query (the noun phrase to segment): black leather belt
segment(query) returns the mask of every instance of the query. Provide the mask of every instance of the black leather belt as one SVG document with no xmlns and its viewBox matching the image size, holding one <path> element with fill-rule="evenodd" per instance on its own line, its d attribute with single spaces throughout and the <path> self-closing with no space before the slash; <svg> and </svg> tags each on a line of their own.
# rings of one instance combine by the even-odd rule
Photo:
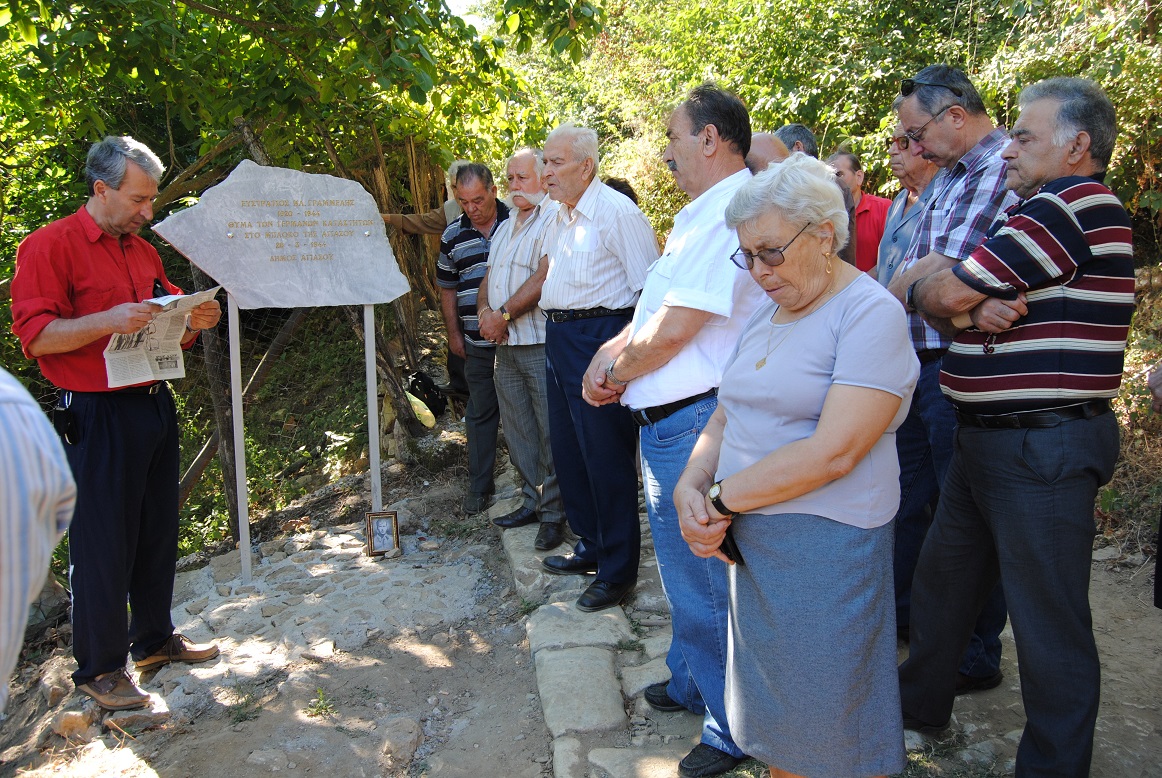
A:
<svg viewBox="0 0 1162 778">
<path fill-rule="evenodd" d="M 939 359 L 947 353 L 947 349 L 924 349 L 916 352 L 919 361 L 922 365 Z"/>
<path fill-rule="evenodd" d="M 643 427 L 660 422 L 680 410 L 708 397 L 716 396 L 718 389 L 713 388 L 702 393 L 667 404 L 638 410 L 631 410 L 632 417 L 639 427 Z"/>
<path fill-rule="evenodd" d="M 977 427 L 999 429 L 1034 428 L 1052 428 L 1066 421 L 1095 418 L 1111 411 L 1109 399 L 1098 399 L 1079 404 L 1051 409 L 994 415 L 979 415 L 956 410 L 956 418 L 960 424 Z"/>
<path fill-rule="evenodd" d="M 545 311 L 547 318 L 554 323 L 561 323 L 576 320 L 613 316 L 632 316 L 634 308 L 612 309 L 600 307 L 586 309 L 568 310 L 555 309 Z"/>
</svg>

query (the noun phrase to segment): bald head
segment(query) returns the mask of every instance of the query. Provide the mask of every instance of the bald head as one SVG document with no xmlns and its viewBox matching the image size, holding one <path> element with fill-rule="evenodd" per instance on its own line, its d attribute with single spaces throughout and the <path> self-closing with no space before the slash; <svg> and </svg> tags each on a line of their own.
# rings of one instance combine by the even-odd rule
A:
<svg viewBox="0 0 1162 778">
<path fill-rule="evenodd" d="M 766 169 L 771 163 L 783 161 L 791 155 L 785 144 L 769 131 L 752 134 L 750 150 L 746 157 L 746 165 L 752 172 L 756 174 Z"/>
</svg>

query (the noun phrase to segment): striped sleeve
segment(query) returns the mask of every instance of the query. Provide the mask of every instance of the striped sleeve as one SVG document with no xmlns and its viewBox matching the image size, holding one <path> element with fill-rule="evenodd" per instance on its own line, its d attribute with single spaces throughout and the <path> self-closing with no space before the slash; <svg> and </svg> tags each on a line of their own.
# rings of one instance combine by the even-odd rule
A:
<svg viewBox="0 0 1162 778">
<path fill-rule="evenodd" d="M 0 369 L 0 713 L 4 709 L 8 694 L 7 682 L 16 664 L 22 644 L 29 605 L 42 589 L 51 556 L 71 518 L 75 501 L 75 485 L 60 442 L 44 414 L 30 395 L 8 374 Z"/>
</svg>

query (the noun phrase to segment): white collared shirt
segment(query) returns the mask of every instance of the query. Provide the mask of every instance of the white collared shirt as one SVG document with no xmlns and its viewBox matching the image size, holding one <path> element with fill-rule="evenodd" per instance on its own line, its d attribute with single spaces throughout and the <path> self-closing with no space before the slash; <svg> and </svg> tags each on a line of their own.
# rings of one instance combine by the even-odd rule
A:
<svg viewBox="0 0 1162 778">
<path fill-rule="evenodd" d="M 745 325 L 766 296 L 748 272 L 735 266 L 729 258 L 739 247 L 736 231 L 726 226 L 724 212 L 735 192 L 752 177 L 745 168 L 720 181 L 678 212 L 662 255 L 650 268 L 632 322 L 632 332 L 636 333 L 665 306 L 677 306 L 709 312 L 713 315 L 694 337 L 663 366 L 631 381 L 622 397 L 622 404 L 637 410 L 665 404 L 696 395 L 719 386 L 724 370 Z"/>
<path fill-rule="evenodd" d="M 608 187 L 595 177 L 573 209 L 562 204 L 558 211 L 556 237 L 545 244 L 550 247 L 548 276 L 542 289 L 541 306 L 544 310 L 571 310 L 595 308 L 623 309 L 633 307 L 644 282 L 648 267 L 658 256 L 657 241 L 653 230 L 643 213 L 629 198 Z"/>
<path fill-rule="evenodd" d="M 490 307 L 497 311 L 536 271 L 540 260 L 547 252 L 545 242 L 546 234 L 551 235 L 557 217 L 558 203 L 546 197 L 532 211 L 522 224 L 517 224 L 519 212 L 514 210 L 506 221 L 499 226 L 493 237 L 488 260 L 487 298 Z M 538 305 L 522 316 L 512 319 L 509 324 L 507 345 L 516 346 L 543 344 L 545 340 L 545 315 Z"/>
</svg>

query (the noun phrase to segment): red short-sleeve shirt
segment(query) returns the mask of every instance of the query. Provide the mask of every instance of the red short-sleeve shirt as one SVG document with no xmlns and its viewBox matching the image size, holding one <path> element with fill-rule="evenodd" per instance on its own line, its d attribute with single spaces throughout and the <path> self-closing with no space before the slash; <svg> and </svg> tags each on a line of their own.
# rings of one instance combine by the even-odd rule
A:
<svg viewBox="0 0 1162 778">
<path fill-rule="evenodd" d="M 50 223 L 27 236 L 18 248 L 15 273 L 11 286 L 13 331 L 21 341 L 26 357 L 29 345 L 53 319 L 73 319 L 104 311 L 126 302 L 137 302 L 154 297 L 153 288 L 156 279 L 173 295 L 182 292 L 165 277 L 160 257 L 152 245 L 137 235 L 114 237 L 102 231 L 83 205 L 75 214 Z M 43 373 L 56 387 L 77 391 L 109 391 L 103 354 L 109 337 L 102 337 L 72 352 L 40 356 L 38 360 Z"/>
</svg>

